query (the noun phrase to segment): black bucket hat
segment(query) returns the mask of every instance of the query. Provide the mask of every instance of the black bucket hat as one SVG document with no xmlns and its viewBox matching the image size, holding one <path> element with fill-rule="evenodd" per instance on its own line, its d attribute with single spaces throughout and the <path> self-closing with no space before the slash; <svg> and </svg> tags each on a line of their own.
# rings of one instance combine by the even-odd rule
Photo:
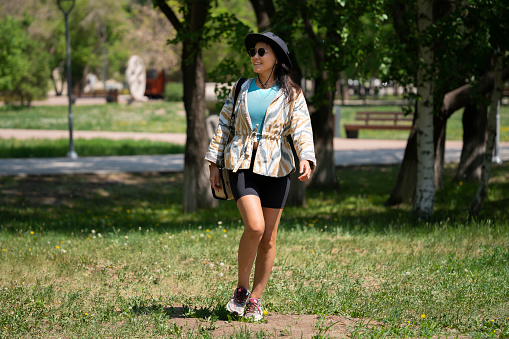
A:
<svg viewBox="0 0 509 339">
<path fill-rule="evenodd" d="M 292 66 L 287 45 L 280 37 L 271 32 L 267 32 L 265 33 L 252 33 L 248 34 L 245 38 L 245 44 L 246 50 L 248 53 L 250 48 L 254 48 L 257 42 L 265 42 L 269 44 L 276 53 L 280 62 L 287 65 L 291 69 Z"/>
</svg>

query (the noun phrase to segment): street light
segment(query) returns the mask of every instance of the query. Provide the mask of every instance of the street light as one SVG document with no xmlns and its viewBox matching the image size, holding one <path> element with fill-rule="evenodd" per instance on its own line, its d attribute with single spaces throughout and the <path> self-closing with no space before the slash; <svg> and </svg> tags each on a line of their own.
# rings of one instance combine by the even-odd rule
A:
<svg viewBox="0 0 509 339">
<path fill-rule="evenodd" d="M 57 0 L 58 8 L 64 13 L 66 29 L 66 44 L 67 66 L 67 74 L 68 96 L 68 109 L 69 133 L 69 151 L 66 156 L 74 159 L 78 158 L 78 154 L 74 151 L 73 132 L 73 126 L 72 103 L 72 86 L 71 71 L 70 48 L 69 27 L 68 22 L 68 18 L 69 14 L 73 9 L 75 4 L 75 0 Z"/>
</svg>

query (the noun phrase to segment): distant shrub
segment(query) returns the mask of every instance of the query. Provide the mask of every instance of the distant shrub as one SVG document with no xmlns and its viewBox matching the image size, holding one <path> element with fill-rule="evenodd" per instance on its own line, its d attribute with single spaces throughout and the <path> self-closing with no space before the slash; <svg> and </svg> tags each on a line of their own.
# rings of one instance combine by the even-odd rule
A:
<svg viewBox="0 0 509 339">
<path fill-rule="evenodd" d="M 174 82 L 170 82 L 166 84 L 164 94 L 164 98 L 166 101 L 175 102 L 175 101 L 179 102 L 183 101 L 183 84 L 181 83 Z"/>
<path fill-rule="evenodd" d="M 36 99 L 45 98 L 48 86 L 48 78 L 50 73 L 49 64 L 49 54 L 45 51 L 45 47 L 38 40 L 28 37 L 26 33 L 29 23 L 27 20 L 18 20 L 6 15 L 6 17 L 0 21 L 0 44 L 2 48 L 0 55 L 0 93 L 7 102 L 16 101 L 20 101 L 22 105 L 26 103 L 29 107 L 32 100 Z"/>
</svg>

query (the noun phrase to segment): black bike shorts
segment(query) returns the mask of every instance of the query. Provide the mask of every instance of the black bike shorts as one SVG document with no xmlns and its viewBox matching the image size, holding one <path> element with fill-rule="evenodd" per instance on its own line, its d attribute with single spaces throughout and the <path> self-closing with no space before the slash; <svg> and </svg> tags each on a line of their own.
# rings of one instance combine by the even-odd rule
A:
<svg viewBox="0 0 509 339">
<path fill-rule="evenodd" d="M 283 177 L 269 177 L 253 173 L 253 165 L 256 153 L 253 152 L 250 168 L 246 170 L 240 170 L 235 173 L 230 172 L 230 177 L 232 192 L 236 201 L 242 197 L 248 195 L 254 195 L 259 197 L 261 202 L 262 207 L 278 209 L 284 208 L 289 193 L 290 185 L 290 174 Z"/>
</svg>

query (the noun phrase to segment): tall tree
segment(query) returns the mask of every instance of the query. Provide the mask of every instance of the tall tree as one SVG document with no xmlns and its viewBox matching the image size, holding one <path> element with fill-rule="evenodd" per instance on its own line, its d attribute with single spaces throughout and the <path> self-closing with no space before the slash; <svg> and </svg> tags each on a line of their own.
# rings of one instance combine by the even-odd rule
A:
<svg viewBox="0 0 509 339">
<path fill-rule="evenodd" d="M 177 41 L 182 42 L 182 70 L 184 82 L 184 103 L 186 111 L 187 129 L 187 137 L 185 155 L 183 197 L 183 212 L 188 213 L 194 212 L 199 208 L 216 206 L 217 202 L 212 196 L 210 189 L 208 166 L 203 158 L 208 146 L 208 139 L 202 136 L 207 135 L 205 120 L 205 71 L 202 58 L 202 47 L 207 43 L 203 40 L 205 35 L 204 28 L 208 18 L 211 5 L 211 0 L 200 0 L 184 1 L 180 2 L 183 15 L 183 21 L 180 20 L 165 0 L 154 0 L 154 4 L 164 13 L 177 32 Z"/>
<path fill-rule="evenodd" d="M 488 45 L 493 53 L 493 66 L 494 82 L 493 91 L 491 95 L 490 108 L 487 123 L 487 141 L 479 186 L 470 208 L 470 215 L 474 216 L 478 215 L 482 205 L 487 196 L 491 165 L 495 140 L 497 136 L 496 121 L 496 117 L 497 107 L 501 97 L 503 84 L 509 71 L 508 68 L 504 69 L 504 64 L 507 60 L 507 56 L 509 51 L 509 42 L 507 38 L 509 31 L 509 25 L 507 18 L 509 15 L 509 7 L 504 3 L 485 0 L 470 0 L 475 3 L 472 7 L 473 17 L 485 23 L 483 26 L 486 31 L 487 41 Z"/>
<path fill-rule="evenodd" d="M 291 30 L 294 44 L 294 50 L 303 67 L 303 72 L 307 78 L 313 80 L 314 93 L 310 97 L 310 108 L 318 166 L 311 180 L 311 186 L 335 187 L 337 182 L 334 159 L 333 141 L 334 133 L 334 120 L 333 109 L 337 83 L 340 73 L 352 65 L 361 66 L 364 62 L 364 51 L 361 42 L 364 35 L 366 22 L 376 27 L 387 17 L 380 13 L 381 7 L 379 1 L 333 1 L 327 0 L 305 1 L 297 1 L 285 0 L 277 2 L 275 19 L 273 23 L 275 27 L 281 26 Z"/>
<path fill-rule="evenodd" d="M 462 119 L 463 131 L 463 146 L 458 167 L 455 177 L 455 181 L 478 181 L 481 177 L 481 169 L 483 162 L 487 133 L 486 134 L 487 116 L 487 105 L 483 100 L 478 102 L 470 103 L 464 108 Z"/>
<path fill-rule="evenodd" d="M 496 10 L 486 3 L 480 4 L 485 0 L 473 0 L 462 2 L 435 2 L 435 20 L 430 33 L 435 50 L 434 65 L 436 70 L 435 89 L 434 141 L 435 149 L 435 185 L 437 189 L 441 187 L 444 157 L 445 131 L 447 120 L 456 111 L 467 105 L 478 105 L 481 97 L 490 91 L 493 86 L 493 77 L 484 71 L 486 62 L 493 50 L 487 42 L 492 35 L 490 22 L 496 21 L 500 32 L 507 32 L 502 25 L 504 12 L 499 6 Z M 387 36 L 386 45 L 389 62 L 389 76 L 404 85 L 413 83 L 416 76 L 413 70 L 418 68 L 415 63 L 418 39 L 406 21 L 401 19 L 414 17 L 415 3 L 394 0 L 389 3 L 393 5 L 392 19 L 395 34 Z M 417 136 L 414 129 L 410 134 L 396 184 L 387 203 L 389 205 L 395 205 L 404 202 L 412 202 L 415 194 L 417 170 Z M 471 151 L 479 152 L 479 146 L 469 147 L 472 143 L 464 143 L 462 159 L 474 158 L 480 156 L 471 154 Z M 475 135 L 481 135 L 486 132 L 479 130 L 483 125 L 475 125 Z"/>
<path fill-rule="evenodd" d="M 428 219 L 433 213 L 435 194 L 435 182 L 434 177 L 435 171 L 434 166 L 435 160 L 433 129 L 433 52 L 430 39 L 425 38 L 433 21 L 433 0 L 418 0 L 417 5 L 417 26 L 420 37 L 418 51 L 418 55 L 421 62 L 417 75 L 417 93 L 418 95 L 416 131 L 417 141 L 417 176 L 413 212 L 416 217 L 424 219 Z"/>
<path fill-rule="evenodd" d="M 470 208 L 470 215 L 474 216 L 478 216 L 482 204 L 487 196 L 488 188 L 488 184 L 493 153 L 496 135 L 496 122 L 497 106 L 501 98 L 503 83 L 502 73 L 503 69 L 503 54 L 499 50 L 495 57 L 494 68 L 495 79 L 493 92 L 492 92 L 490 109 L 487 126 L 488 136 L 484 159 L 482 166 L 482 172 L 477 193 L 474 198 Z"/>
</svg>

